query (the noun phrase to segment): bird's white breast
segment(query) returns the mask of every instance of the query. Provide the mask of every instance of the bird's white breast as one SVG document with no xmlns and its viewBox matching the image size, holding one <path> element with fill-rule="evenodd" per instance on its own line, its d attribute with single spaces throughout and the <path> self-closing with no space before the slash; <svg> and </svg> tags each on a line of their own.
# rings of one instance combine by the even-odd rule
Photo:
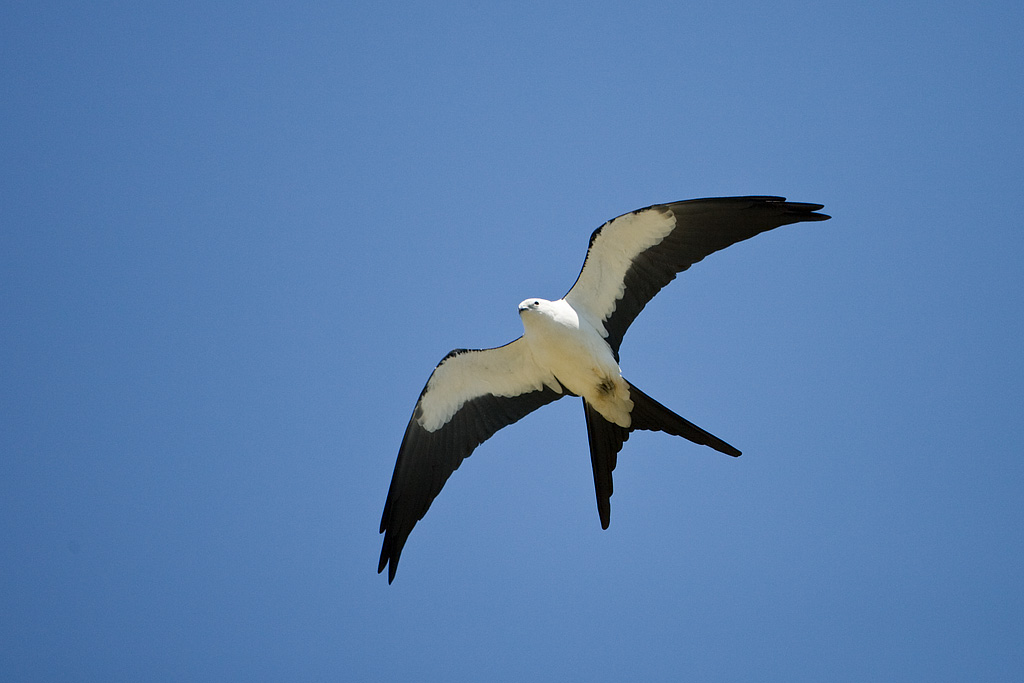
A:
<svg viewBox="0 0 1024 683">
<path fill-rule="evenodd" d="M 629 426 L 629 413 L 632 408 L 627 384 L 623 379 L 610 347 L 595 327 L 586 317 L 580 315 L 565 299 L 552 302 L 538 299 L 524 301 L 520 308 L 525 332 L 524 336 L 537 363 L 552 374 L 570 391 L 584 398 L 606 418 L 625 427 Z"/>
</svg>

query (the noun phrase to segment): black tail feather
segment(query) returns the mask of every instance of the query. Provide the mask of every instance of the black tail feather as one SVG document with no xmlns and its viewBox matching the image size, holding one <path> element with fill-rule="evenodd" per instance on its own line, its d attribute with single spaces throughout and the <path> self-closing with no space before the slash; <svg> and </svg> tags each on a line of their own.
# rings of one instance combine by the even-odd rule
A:
<svg viewBox="0 0 1024 683">
<path fill-rule="evenodd" d="M 630 383 L 630 399 L 634 405 L 631 415 L 631 425 L 627 429 L 605 419 L 584 399 L 584 406 L 599 515 L 603 529 L 607 529 L 610 523 L 610 498 L 613 492 L 613 482 L 612 473 L 616 465 L 618 452 L 633 430 L 663 431 L 671 435 L 680 436 L 700 445 L 705 445 L 725 454 L 736 457 L 742 454 L 739 450 L 676 414 L 645 394 Z"/>
<path fill-rule="evenodd" d="M 630 397 L 634 404 L 631 414 L 632 423 L 629 431 L 637 430 L 662 431 L 671 435 L 680 436 L 698 444 L 708 446 L 720 452 L 735 457 L 741 456 L 741 451 L 671 411 L 630 384 Z"/>
<path fill-rule="evenodd" d="M 617 454 L 629 435 L 629 430 L 606 420 L 584 398 L 583 402 L 586 419 L 598 509 L 602 528 L 607 529 L 610 522 L 610 498 L 613 492 L 613 484 L 612 473 L 616 465 Z"/>
</svg>

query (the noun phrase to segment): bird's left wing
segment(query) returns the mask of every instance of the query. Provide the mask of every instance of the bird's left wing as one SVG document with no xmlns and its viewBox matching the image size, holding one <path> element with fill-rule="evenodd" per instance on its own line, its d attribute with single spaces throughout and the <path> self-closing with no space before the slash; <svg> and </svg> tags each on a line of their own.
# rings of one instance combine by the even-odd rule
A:
<svg viewBox="0 0 1024 683">
<path fill-rule="evenodd" d="M 421 394 L 414 410 L 401 445 L 381 521 L 380 532 L 385 534 L 378 571 L 389 565 L 389 583 L 393 581 L 402 549 L 414 525 L 421 519 L 451 474 L 476 447 L 500 429 L 515 422 L 534 410 L 561 397 L 564 391 L 556 378 L 536 365 L 524 339 L 520 338 L 506 345 L 494 349 L 452 351 L 436 367 Z"/>
<path fill-rule="evenodd" d="M 776 227 L 797 222 L 827 220 L 829 216 L 814 212 L 823 207 L 818 204 L 787 202 L 783 197 L 765 196 L 698 199 L 651 206 L 618 217 L 604 224 L 593 233 L 581 274 L 564 299 L 577 311 L 584 312 L 603 333 L 616 356 L 625 331 L 648 302 L 680 272 L 712 253 Z"/>
</svg>

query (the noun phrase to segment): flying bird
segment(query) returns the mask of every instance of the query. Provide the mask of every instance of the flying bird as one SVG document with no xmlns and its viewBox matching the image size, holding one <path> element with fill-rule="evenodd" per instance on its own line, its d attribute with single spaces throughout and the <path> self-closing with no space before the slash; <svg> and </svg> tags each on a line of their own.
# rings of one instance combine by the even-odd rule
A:
<svg viewBox="0 0 1024 683">
<path fill-rule="evenodd" d="M 734 457 L 741 451 L 669 410 L 622 377 L 618 362 L 619 346 L 628 327 L 651 299 L 680 272 L 714 252 L 774 228 L 798 222 L 827 220 L 830 216 L 816 212 L 823 205 L 788 202 L 783 197 L 753 196 L 698 199 L 655 205 L 625 214 L 602 225 L 592 234 L 583 267 L 574 285 L 561 300 L 528 298 L 517 306 L 525 334 L 504 346 L 481 350 L 455 349 L 438 363 L 419 397 L 401 443 L 379 530 L 384 536 L 378 572 L 387 567 L 389 584 L 393 581 L 403 547 L 414 525 L 422 518 L 454 470 L 487 438 L 538 408 L 567 395 L 582 397 L 601 527 L 609 527 L 612 478 L 618 452 L 633 430 L 663 431 Z"/>
</svg>

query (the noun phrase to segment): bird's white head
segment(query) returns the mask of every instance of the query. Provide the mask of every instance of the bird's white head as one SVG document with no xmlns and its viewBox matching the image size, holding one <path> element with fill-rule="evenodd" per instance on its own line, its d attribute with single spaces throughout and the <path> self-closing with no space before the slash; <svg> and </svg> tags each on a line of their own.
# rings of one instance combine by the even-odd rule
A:
<svg viewBox="0 0 1024 683">
<path fill-rule="evenodd" d="M 539 312 L 547 305 L 551 303 L 550 301 L 539 298 L 530 298 L 521 302 L 518 306 L 518 310 L 521 315 L 526 312 Z"/>
</svg>

